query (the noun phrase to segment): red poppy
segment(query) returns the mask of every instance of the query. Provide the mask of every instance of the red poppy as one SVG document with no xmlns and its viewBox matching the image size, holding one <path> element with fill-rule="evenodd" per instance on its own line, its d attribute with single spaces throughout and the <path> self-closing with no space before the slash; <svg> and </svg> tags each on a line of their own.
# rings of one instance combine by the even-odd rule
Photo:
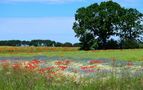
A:
<svg viewBox="0 0 143 90">
<path fill-rule="evenodd" d="M 91 60 L 90 59 L 89 64 L 100 64 L 104 62 L 100 60 L 99 60 Z"/>
<path fill-rule="evenodd" d="M 92 69 L 96 67 L 97 66 L 82 66 L 80 67 L 82 70 L 91 69 Z"/>
<path fill-rule="evenodd" d="M 56 61 L 55 63 L 56 65 L 60 65 L 64 63 L 61 61 Z"/>
<path fill-rule="evenodd" d="M 67 60 L 66 60 L 62 62 L 64 63 L 62 64 L 66 65 L 70 64 L 71 61 Z"/>
<path fill-rule="evenodd" d="M 38 66 L 31 64 L 33 63 L 28 63 L 26 67 L 27 69 L 32 70 L 33 70 L 38 67 Z"/>
<path fill-rule="evenodd" d="M 133 66 L 133 63 L 132 62 L 128 62 L 127 65 L 129 66 Z"/>
<path fill-rule="evenodd" d="M 40 69 L 39 72 L 40 74 L 44 74 L 46 71 L 50 71 L 50 73 L 53 68 L 54 70 L 54 66 L 50 66 L 50 67 Z"/>
<path fill-rule="evenodd" d="M 13 64 L 12 66 L 14 70 L 22 68 L 21 67 L 21 65 L 19 64 Z"/>
<path fill-rule="evenodd" d="M 1 63 L 5 63 L 9 62 L 9 60 L 0 60 Z"/>
<path fill-rule="evenodd" d="M 88 69 L 88 67 L 86 66 L 81 66 L 80 68 L 83 70 Z"/>
<path fill-rule="evenodd" d="M 38 60 L 32 60 L 31 63 L 34 64 L 39 64 L 41 62 Z"/>
<path fill-rule="evenodd" d="M 68 69 L 67 68 L 67 66 L 57 66 L 62 70 Z"/>
<path fill-rule="evenodd" d="M 70 64 L 71 61 L 67 60 L 63 60 L 65 61 L 56 61 L 55 64 L 58 65 L 66 65 Z"/>
</svg>

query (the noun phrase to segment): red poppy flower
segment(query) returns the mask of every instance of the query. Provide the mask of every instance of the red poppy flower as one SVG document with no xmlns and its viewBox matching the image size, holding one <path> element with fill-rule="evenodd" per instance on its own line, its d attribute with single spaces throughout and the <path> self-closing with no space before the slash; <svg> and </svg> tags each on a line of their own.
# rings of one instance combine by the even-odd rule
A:
<svg viewBox="0 0 143 90">
<path fill-rule="evenodd" d="M 91 60 L 90 59 L 89 64 L 100 64 L 104 62 L 100 60 L 99 60 Z"/>
</svg>

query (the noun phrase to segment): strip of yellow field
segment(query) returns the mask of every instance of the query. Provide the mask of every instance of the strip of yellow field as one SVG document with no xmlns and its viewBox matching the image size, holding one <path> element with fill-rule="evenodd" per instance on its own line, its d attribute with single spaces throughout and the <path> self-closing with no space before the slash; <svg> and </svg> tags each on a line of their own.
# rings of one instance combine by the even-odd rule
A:
<svg viewBox="0 0 143 90">
<path fill-rule="evenodd" d="M 0 53 L 32 53 L 41 52 L 54 51 L 77 51 L 78 49 L 78 47 L 19 47 L 5 46 L 1 46 L 0 49 Z"/>
</svg>

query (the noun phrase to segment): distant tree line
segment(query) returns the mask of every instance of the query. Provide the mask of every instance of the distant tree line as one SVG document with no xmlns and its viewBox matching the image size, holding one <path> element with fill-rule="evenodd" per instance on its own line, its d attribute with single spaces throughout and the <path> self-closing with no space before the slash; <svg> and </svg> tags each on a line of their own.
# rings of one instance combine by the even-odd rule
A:
<svg viewBox="0 0 143 90">
<path fill-rule="evenodd" d="M 67 42 L 63 43 L 57 42 L 50 40 L 34 40 L 28 41 L 22 40 L 24 41 L 20 40 L 2 40 L 4 41 L 0 41 L 0 46 L 40 46 L 55 47 L 79 47 L 79 43 L 71 44 L 73 43 Z"/>
<path fill-rule="evenodd" d="M 105 49 L 121 49 L 138 48 L 143 46 L 142 44 L 142 40 L 141 36 L 143 36 L 143 14 L 137 10 L 133 8 L 126 8 L 119 6 L 121 5 L 117 3 L 112 1 L 113 0 L 108 0 L 110 1 L 105 1 L 98 4 L 98 3 L 91 4 L 90 6 L 84 7 L 79 8 L 76 12 L 75 17 L 75 21 L 73 25 L 73 29 L 76 34 L 76 37 L 79 39 L 80 43 L 80 49 L 85 50 Z M 118 38 L 117 40 L 114 38 Z"/>
</svg>

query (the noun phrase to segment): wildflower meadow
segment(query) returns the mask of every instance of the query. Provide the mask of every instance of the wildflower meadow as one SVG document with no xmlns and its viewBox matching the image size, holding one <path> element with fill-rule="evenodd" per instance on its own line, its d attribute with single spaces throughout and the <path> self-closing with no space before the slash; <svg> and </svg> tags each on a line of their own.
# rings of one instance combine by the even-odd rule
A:
<svg viewBox="0 0 143 90">
<path fill-rule="evenodd" d="M 124 57 L 126 55 L 120 55 L 126 59 L 126 60 L 120 60 L 120 58 L 113 57 L 114 53 L 111 59 L 107 54 L 108 58 L 104 57 L 100 57 L 99 53 L 101 53 L 105 54 L 106 52 L 110 53 L 113 52 L 117 53 L 122 52 L 121 50 L 117 50 L 97 51 L 87 51 L 83 52 L 79 51 L 67 51 L 59 49 L 61 50 L 59 51 L 44 51 L 42 52 L 40 51 L 36 53 L 41 53 L 36 56 L 35 56 L 34 52 L 30 52 L 33 54 L 29 54 L 28 51 L 15 53 L 16 49 L 15 52 L 7 51 L 7 56 L 2 55 L 0 59 L 0 90 L 142 90 L 143 86 L 143 62 L 140 56 L 140 59 L 137 58 L 133 60 L 128 60 L 130 58 Z M 127 52 L 131 54 L 131 52 L 136 50 L 124 50 L 124 52 Z M 94 56 L 88 56 L 90 52 Z M 39 56 L 43 54 L 44 56 Z M 92 58 L 94 57 L 99 57 L 97 58 Z M 56 52 L 61 52 L 59 53 Z M 52 54 L 49 53 L 54 53 Z M 59 56 L 57 57 L 54 56 Z"/>
</svg>

